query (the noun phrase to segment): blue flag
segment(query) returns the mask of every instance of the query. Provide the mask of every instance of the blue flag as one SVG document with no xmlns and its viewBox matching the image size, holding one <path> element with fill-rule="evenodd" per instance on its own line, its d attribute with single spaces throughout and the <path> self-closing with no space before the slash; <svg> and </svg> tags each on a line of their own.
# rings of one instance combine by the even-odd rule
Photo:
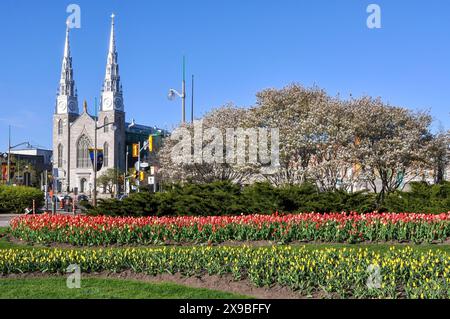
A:
<svg viewBox="0 0 450 319">
<path fill-rule="evenodd" d="M 101 170 L 103 165 L 104 156 L 103 153 L 103 149 L 97 149 L 97 172 Z M 91 162 L 94 168 L 94 153 L 95 153 L 93 148 L 90 148 L 89 151 Z"/>
</svg>

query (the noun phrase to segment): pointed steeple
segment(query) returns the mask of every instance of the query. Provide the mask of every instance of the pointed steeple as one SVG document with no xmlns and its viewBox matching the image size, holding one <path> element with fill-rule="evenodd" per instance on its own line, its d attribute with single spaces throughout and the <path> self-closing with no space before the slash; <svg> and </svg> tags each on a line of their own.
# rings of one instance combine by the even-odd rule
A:
<svg viewBox="0 0 450 319">
<path fill-rule="evenodd" d="M 69 32 L 69 24 L 67 21 L 66 26 L 66 35 L 64 51 L 64 59 L 66 59 L 70 58 L 70 49 Z"/>
<path fill-rule="evenodd" d="M 115 38 L 115 23 L 114 19 L 116 15 L 112 14 L 111 30 L 110 37 L 109 48 L 107 60 L 105 79 L 103 89 L 104 92 L 115 92 L 120 93 L 121 91 L 119 71 L 118 60 L 118 54 L 116 49 Z"/>
<path fill-rule="evenodd" d="M 114 17 L 115 18 L 114 12 L 111 16 L 112 21 L 111 24 L 110 42 L 109 47 L 109 57 L 115 54 L 116 55 L 117 55 L 115 41 Z"/>
<path fill-rule="evenodd" d="M 75 87 L 75 83 L 73 77 L 72 59 L 70 51 L 70 47 L 69 26 L 67 22 L 66 30 L 66 34 L 64 50 L 64 54 L 62 63 L 61 78 L 60 80 L 59 95 L 76 96 Z"/>
<path fill-rule="evenodd" d="M 105 77 L 103 85 L 102 94 L 102 98 L 101 111 L 107 111 L 116 110 L 123 111 L 122 88 L 120 81 L 119 69 L 118 60 L 118 55 L 116 46 L 115 35 L 115 16 L 113 13 L 111 16 L 111 28 L 107 60 Z"/>
<path fill-rule="evenodd" d="M 65 41 L 60 80 L 58 91 L 57 104 L 57 113 L 78 113 L 78 108 L 77 93 L 73 76 L 72 58 L 70 48 L 69 23 L 67 20 L 66 27 L 66 34 Z"/>
</svg>

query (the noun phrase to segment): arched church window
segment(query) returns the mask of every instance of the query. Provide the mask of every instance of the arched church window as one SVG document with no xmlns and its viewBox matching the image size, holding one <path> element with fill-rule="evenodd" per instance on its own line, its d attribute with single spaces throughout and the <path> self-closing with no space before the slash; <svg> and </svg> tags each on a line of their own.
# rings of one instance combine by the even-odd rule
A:
<svg viewBox="0 0 450 319">
<path fill-rule="evenodd" d="M 58 122 L 58 135 L 62 135 L 63 133 L 63 123 L 61 118 Z"/>
<path fill-rule="evenodd" d="M 109 125 L 106 125 L 110 122 L 109 121 L 108 117 L 105 117 L 104 120 L 104 126 L 105 124 L 104 128 L 104 132 L 106 133 L 109 132 Z"/>
<path fill-rule="evenodd" d="M 86 135 L 82 135 L 79 139 L 77 145 L 77 168 L 88 168 L 90 167 L 90 163 L 89 152 L 90 142 L 87 136 Z"/>
<path fill-rule="evenodd" d="M 104 145 L 104 149 L 103 154 L 104 158 L 103 161 L 103 165 L 104 167 L 108 167 L 109 157 L 109 146 L 107 142 L 105 142 Z"/>
<path fill-rule="evenodd" d="M 57 164 L 58 168 L 62 168 L 63 164 L 63 147 L 60 143 L 58 146 L 58 151 L 57 149 L 58 153 Z"/>
</svg>

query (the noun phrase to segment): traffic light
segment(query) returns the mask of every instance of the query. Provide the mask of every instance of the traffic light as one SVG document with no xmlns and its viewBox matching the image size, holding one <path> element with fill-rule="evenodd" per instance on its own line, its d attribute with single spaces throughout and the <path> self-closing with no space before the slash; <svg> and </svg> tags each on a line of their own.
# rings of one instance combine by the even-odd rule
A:
<svg viewBox="0 0 450 319">
<path fill-rule="evenodd" d="M 139 156 L 139 144 L 133 144 L 132 147 L 132 157 L 134 158 L 138 158 Z"/>
<path fill-rule="evenodd" d="M 139 178 L 139 171 L 136 171 L 135 169 L 133 176 L 134 174 L 134 178 L 137 179 Z"/>
<path fill-rule="evenodd" d="M 153 135 L 150 135 L 148 140 L 149 144 L 149 152 L 153 152 L 153 143 L 154 139 Z"/>
<path fill-rule="evenodd" d="M 145 177 L 145 173 L 142 171 L 140 172 L 139 173 L 139 177 L 140 181 L 144 181 Z"/>
</svg>

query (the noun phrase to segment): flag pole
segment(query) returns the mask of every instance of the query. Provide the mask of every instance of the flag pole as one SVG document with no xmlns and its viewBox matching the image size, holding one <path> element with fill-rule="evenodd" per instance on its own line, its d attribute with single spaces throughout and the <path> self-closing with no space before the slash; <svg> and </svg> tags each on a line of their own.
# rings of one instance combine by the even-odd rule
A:
<svg viewBox="0 0 450 319">
<path fill-rule="evenodd" d="M 183 70 L 182 89 L 182 123 L 184 124 L 186 121 L 186 80 L 185 73 L 186 67 L 185 60 L 185 56 L 183 56 Z"/>
<path fill-rule="evenodd" d="M 192 85 L 191 102 L 191 122 L 193 125 L 194 121 L 194 75 L 192 75 Z"/>
</svg>

